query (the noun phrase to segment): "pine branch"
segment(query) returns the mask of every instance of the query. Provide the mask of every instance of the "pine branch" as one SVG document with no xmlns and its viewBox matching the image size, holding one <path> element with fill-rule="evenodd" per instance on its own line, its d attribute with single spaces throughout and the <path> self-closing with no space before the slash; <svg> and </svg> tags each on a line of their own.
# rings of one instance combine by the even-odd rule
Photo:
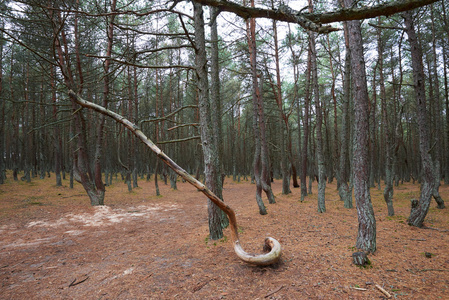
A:
<svg viewBox="0 0 449 300">
<path fill-rule="evenodd" d="M 304 13 L 296 11 L 287 6 L 283 5 L 277 10 L 261 8 L 246 7 L 231 1 L 223 0 L 194 0 L 204 5 L 217 7 L 223 11 L 231 12 L 245 19 L 252 18 L 267 18 L 275 20 L 298 24 L 307 30 L 311 30 L 320 33 L 328 33 L 333 31 L 340 30 L 329 26 L 323 26 L 320 24 L 327 24 L 335 22 L 366 19 L 381 16 L 389 16 L 401 12 L 411 10 L 437 2 L 439 0 L 399 0 L 369 7 L 342 9 L 330 12 L 318 13 Z"/>
</svg>

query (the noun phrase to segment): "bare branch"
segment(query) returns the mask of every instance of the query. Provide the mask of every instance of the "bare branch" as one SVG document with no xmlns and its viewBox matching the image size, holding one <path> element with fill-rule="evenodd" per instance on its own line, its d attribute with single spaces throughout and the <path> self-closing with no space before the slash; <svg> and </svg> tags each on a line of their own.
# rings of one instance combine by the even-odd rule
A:
<svg viewBox="0 0 449 300">
<path fill-rule="evenodd" d="M 141 126 L 144 123 L 149 122 L 153 122 L 162 121 L 167 119 L 176 114 L 182 110 L 188 108 L 198 108 L 198 106 L 196 105 L 186 105 L 181 107 L 167 115 L 161 118 L 157 118 L 144 120 L 143 119 L 140 123 Z"/>
<path fill-rule="evenodd" d="M 90 54 L 85 54 L 86 57 L 98 58 L 103 59 L 108 59 L 115 62 L 125 65 L 139 67 L 137 68 L 152 69 L 174 69 L 178 68 L 183 69 L 193 69 L 195 68 L 191 66 L 181 65 L 176 65 L 162 66 L 146 65 L 133 63 L 129 61 L 125 61 L 114 58 L 113 58 L 106 56 L 102 56 Z"/>
<path fill-rule="evenodd" d="M 392 26 L 383 26 L 372 23 L 367 23 L 371 26 L 375 28 L 382 29 L 388 29 L 397 30 L 402 31 L 400 30 L 405 30 L 405 28 L 398 27 Z"/>
<path fill-rule="evenodd" d="M 184 124 L 175 126 L 168 129 L 166 130 L 169 131 L 179 128 L 191 126 L 197 127 L 198 125 L 199 127 L 199 123 L 187 123 L 189 124 Z"/>
<path fill-rule="evenodd" d="M 249 254 L 242 249 L 239 240 L 236 217 L 234 210 L 219 198 L 203 184 L 188 173 L 178 165 L 148 138 L 145 135 L 139 128 L 139 127 L 122 116 L 112 111 L 93 103 L 80 98 L 77 94 L 70 90 L 69 95 L 73 101 L 82 106 L 96 111 L 110 117 L 128 129 L 142 142 L 146 145 L 168 166 L 185 180 L 191 184 L 199 190 L 214 203 L 224 212 L 227 214 L 230 222 L 231 236 L 234 243 L 234 251 L 239 258 L 248 263 L 256 265 L 270 265 L 276 263 L 279 259 L 281 255 L 281 247 L 278 241 L 270 237 L 265 239 L 265 249 L 270 252 L 260 255 Z"/>
<path fill-rule="evenodd" d="M 200 136 L 191 136 L 193 137 L 188 137 L 186 138 L 173 140 L 163 141 L 158 141 L 157 144 L 164 144 L 175 143 L 187 141 L 195 139 L 200 139 Z"/>
<path fill-rule="evenodd" d="M 428 5 L 438 1 L 439 0 L 399 0 L 369 7 L 342 9 L 333 12 L 317 13 L 303 13 L 294 10 L 285 5 L 276 10 L 270 9 L 246 7 L 231 1 L 223 0 L 194 0 L 204 5 L 217 7 L 223 11 L 231 12 L 245 19 L 252 18 L 267 18 L 280 21 L 299 24 L 305 29 L 314 31 L 320 33 L 327 33 L 332 31 L 339 30 L 328 26 L 321 26 L 321 24 L 327 24 L 335 22 L 354 20 L 359 20 L 381 16 L 389 16 L 397 13 L 406 11 Z"/>
</svg>

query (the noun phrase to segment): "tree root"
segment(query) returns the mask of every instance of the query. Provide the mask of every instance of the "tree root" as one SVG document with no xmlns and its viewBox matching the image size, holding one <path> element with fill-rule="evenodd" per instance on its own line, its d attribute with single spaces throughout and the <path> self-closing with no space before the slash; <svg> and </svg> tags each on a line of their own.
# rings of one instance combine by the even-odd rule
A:
<svg viewBox="0 0 449 300">
<path fill-rule="evenodd" d="M 72 100 L 83 107 L 89 108 L 112 118 L 117 122 L 122 124 L 127 128 L 146 145 L 166 164 L 180 176 L 199 190 L 227 214 L 230 222 L 231 236 L 234 243 L 234 249 L 237 256 L 242 260 L 250 264 L 264 266 L 277 263 L 281 255 L 281 245 L 276 239 L 269 237 L 265 239 L 265 244 L 264 249 L 270 252 L 264 254 L 258 255 L 249 254 L 242 249 L 239 240 L 235 211 L 219 198 L 203 184 L 185 171 L 163 152 L 139 129 L 137 125 L 126 119 L 122 116 L 103 107 L 80 98 L 76 93 L 71 90 L 68 93 Z"/>
</svg>

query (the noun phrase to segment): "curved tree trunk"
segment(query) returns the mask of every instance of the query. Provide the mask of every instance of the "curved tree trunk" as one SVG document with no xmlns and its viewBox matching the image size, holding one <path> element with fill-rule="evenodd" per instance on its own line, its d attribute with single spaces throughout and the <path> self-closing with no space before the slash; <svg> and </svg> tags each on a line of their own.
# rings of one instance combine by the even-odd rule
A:
<svg viewBox="0 0 449 300">
<path fill-rule="evenodd" d="M 278 262 L 281 256 L 281 246 L 278 241 L 273 238 L 269 237 L 265 239 L 265 250 L 270 252 L 260 255 L 247 254 L 240 245 L 236 218 L 234 210 L 219 198 L 210 190 L 207 187 L 197 180 L 178 165 L 155 145 L 151 140 L 146 137 L 136 124 L 131 123 L 123 117 L 115 113 L 100 106 L 82 99 L 72 91 L 70 89 L 69 95 L 75 102 L 84 107 L 87 107 L 110 117 L 127 128 L 139 139 L 147 146 L 168 166 L 184 179 L 199 190 L 211 201 L 227 214 L 230 222 L 231 236 L 234 243 L 234 250 L 239 258 L 248 263 L 256 265 L 269 265 Z"/>
</svg>

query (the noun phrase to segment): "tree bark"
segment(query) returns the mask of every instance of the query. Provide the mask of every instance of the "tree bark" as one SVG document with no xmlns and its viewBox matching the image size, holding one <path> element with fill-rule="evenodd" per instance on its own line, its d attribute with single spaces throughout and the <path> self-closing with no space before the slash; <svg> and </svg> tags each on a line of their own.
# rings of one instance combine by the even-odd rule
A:
<svg viewBox="0 0 449 300">
<path fill-rule="evenodd" d="M 254 18 L 246 21 L 247 33 L 247 37 L 249 48 L 251 70 L 252 84 L 253 119 L 254 143 L 254 158 L 253 163 L 254 177 L 256 184 L 256 201 L 261 215 L 267 214 L 265 206 L 262 200 L 262 191 L 265 187 L 265 192 L 270 203 L 275 202 L 271 189 L 267 180 L 268 174 L 268 148 L 263 147 L 263 141 L 266 145 L 265 134 L 265 121 L 264 117 L 263 104 L 261 100 L 261 90 L 258 82 L 256 36 L 255 23 Z M 250 5 L 254 5 L 253 0 Z"/>
<path fill-rule="evenodd" d="M 392 131 L 390 126 L 390 122 L 388 112 L 385 85 L 384 78 L 383 49 L 381 33 L 381 29 L 377 27 L 377 39 L 378 61 L 377 65 L 379 70 L 379 80 L 381 101 L 382 113 L 382 124 L 384 129 L 385 159 L 385 186 L 383 194 L 385 202 L 386 202 L 389 216 L 394 216 L 394 211 L 393 202 L 392 200 L 394 191 L 393 187 L 393 183 L 394 173 L 392 152 L 393 142 Z M 378 18 L 378 24 L 380 27 L 381 23 L 380 18 Z"/>
<path fill-rule="evenodd" d="M 282 187 L 282 194 L 286 195 L 287 194 L 291 193 L 290 186 L 290 171 L 294 165 L 292 158 L 291 147 L 291 140 L 289 132 L 288 116 L 284 112 L 282 94 L 280 71 L 279 52 L 277 29 L 276 21 L 273 20 L 273 31 L 274 47 L 274 51 L 276 70 L 276 88 L 274 88 L 276 102 L 279 110 L 280 116 L 280 131 L 278 134 L 280 135 L 281 163 L 281 169 L 283 180 Z M 288 163 L 291 163 L 289 168 Z"/>
<path fill-rule="evenodd" d="M 349 180 L 349 172 L 348 168 L 349 164 L 349 155 L 350 133 L 350 127 L 348 123 L 349 119 L 349 112 L 351 96 L 351 51 L 349 45 L 349 35 L 347 22 L 344 22 L 343 27 L 344 27 L 345 45 L 345 59 L 344 72 L 343 87 L 342 106 L 341 129 L 341 135 L 340 142 L 341 146 L 340 153 L 340 165 L 339 169 L 340 175 L 339 195 L 344 204 L 344 208 L 353 208 L 352 193 L 352 188 L 350 188 L 348 184 Z"/>
<path fill-rule="evenodd" d="M 218 156 L 218 150 L 216 147 L 215 137 L 212 128 L 208 78 L 204 23 L 202 5 L 194 2 L 195 46 L 195 58 L 198 87 L 201 139 L 205 170 L 205 178 L 206 186 L 210 187 L 212 191 L 219 191 L 220 179 L 219 170 L 217 166 Z M 209 200 L 208 205 L 209 228 L 210 238 L 213 240 L 221 239 L 223 236 L 222 225 L 222 217 L 219 207 L 213 201 Z"/>
<path fill-rule="evenodd" d="M 307 195 L 307 170 L 308 166 L 309 132 L 309 114 L 310 92 L 311 66 L 311 50 L 309 47 L 308 53 L 308 57 L 306 75 L 305 91 L 304 104 L 304 112 L 303 127 L 304 127 L 303 131 L 304 133 L 302 147 L 303 145 L 301 168 L 301 175 L 300 179 L 301 185 L 301 203 Z"/>
<path fill-rule="evenodd" d="M 72 107 L 74 114 L 75 131 L 77 139 L 77 151 L 73 162 L 74 172 L 74 178 L 78 179 L 83 186 L 87 193 L 93 206 L 104 204 L 105 187 L 101 179 L 101 145 L 95 145 L 94 173 L 92 172 L 90 164 L 87 131 L 86 123 L 81 111 L 79 111 L 75 102 L 75 98 L 71 97 Z M 68 42 L 64 30 L 57 31 L 56 28 L 63 28 L 61 16 L 53 10 L 50 16 L 52 22 L 54 22 L 54 44 L 57 55 L 57 61 L 62 74 L 64 78 L 65 85 L 70 89 L 74 89 L 76 85 L 72 72 L 68 50 Z M 102 126 L 101 121 L 97 128 L 97 142 L 102 140 L 102 132 L 98 129 Z M 79 68 L 78 73 L 83 72 Z"/>
<path fill-rule="evenodd" d="M 0 20 L 1 24 L 0 37 L 0 184 L 4 184 L 6 177 L 5 155 L 5 101 L 2 94 L 3 90 L 3 39 L 4 21 Z"/>
<path fill-rule="evenodd" d="M 435 184 L 433 192 L 433 197 L 437 203 L 437 207 L 440 209 L 446 208 L 445 207 L 444 201 L 440 195 L 439 190 L 440 185 L 441 167 L 441 156 L 440 149 L 444 143 L 441 139 L 443 131 L 442 130 L 442 119 L 440 115 L 442 111 L 440 95 L 439 86 L 438 66 L 437 61 L 436 38 L 434 19 L 434 8 L 431 4 L 430 11 L 431 9 L 432 45 L 432 52 L 433 60 L 432 60 L 435 77 L 435 95 L 433 108 L 435 136 L 434 141 L 435 145 L 434 150 L 435 178 Z M 429 80 L 431 77 L 431 68 L 429 68 Z"/>
<path fill-rule="evenodd" d="M 316 156 L 318 172 L 318 212 L 323 214 L 326 210 L 325 205 L 325 189 L 326 185 L 325 170 L 325 164 L 323 152 L 322 124 L 322 115 L 319 92 L 318 82 L 317 59 L 317 53 L 315 43 L 315 37 L 313 32 L 309 32 L 309 44 L 311 55 L 312 81 L 316 113 Z M 313 2 L 309 1 L 309 7 L 310 9 Z"/>
<path fill-rule="evenodd" d="M 356 247 L 365 251 L 373 253 L 376 251 L 376 223 L 370 196 L 369 183 L 369 166 L 368 149 L 369 145 L 368 141 L 369 137 L 369 102 L 367 89 L 366 74 L 363 50 L 363 43 L 361 33 L 361 26 L 360 21 L 348 21 L 349 41 L 351 49 L 351 63 L 355 105 L 355 138 L 353 164 L 354 188 L 354 194 L 356 203 L 359 225 Z M 345 0 L 345 6 L 350 8 L 353 4 L 352 0 Z"/>
<path fill-rule="evenodd" d="M 411 48 L 411 54 L 413 74 L 414 90 L 417 103 L 417 119 L 419 130 L 419 146 L 421 158 L 422 170 L 422 174 L 421 193 L 419 201 L 417 205 L 412 206 L 410 216 L 407 224 L 418 227 L 422 227 L 425 218 L 428 212 L 432 195 L 435 187 L 435 176 L 433 163 L 429 152 L 430 146 L 427 113 L 425 89 L 425 80 L 422 57 L 422 51 L 418 41 L 414 27 L 413 17 L 411 12 L 407 12 L 403 14 L 406 31 Z"/>
<path fill-rule="evenodd" d="M 62 161 L 61 144 L 60 127 L 55 125 L 54 130 L 54 164 L 55 168 L 56 186 L 62 186 L 61 173 L 61 165 Z M 53 66 L 51 66 L 51 83 L 52 91 L 53 113 L 53 119 L 56 124 L 58 120 L 57 102 L 56 89 L 56 73 Z"/>
<path fill-rule="evenodd" d="M 267 18 L 275 20 L 298 24 L 307 30 L 311 30 L 320 33 L 326 33 L 337 30 L 329 26 L 323 26 L 320 24 L 327 24 L 335 22 L 355 20 L 360 20 L 377 17 L 382 15 L 389 16 L 398 13 L 427 5 L 439 1 L 437 0 L 399 0 L 369 7 L 365 6 L 361 8 L 353 7 L 348 7 L 344 9 L 331 12 L 317 13 L 305 13 L 296 11 L 285 5 L 280 5 L 279 9 L 266 9 L 243 6 L 234 2 L 223 0 L 194 0 L 197 2 L 206 5 L 218 7 L 221 10 L 231 12 L 245 19 L 252 18 Z"/>
<path fill-rule="evenodd" d="M 222 192 L 224 179 L 223 162 L 222 136 L 222 113 L 220 93 L 219 61 L 218 32 L 216 18 L 214 16 L 213 22 L 211 25 L 211 88 L 211 105 L 214 109 L 211 110 L 211 120 L 213 125 L 213 131 L 215 146 L 217 153 L 215 157 L 216 159 L 214 162 L 217 169 L 217 181 L 216 185 L 217 189 L 216 191 L 212 190 L 219 198 L 223 200 Z M 229 221 L 225 213 L 221 211 L 221 225 L 223 229 L 229 226 Z M 216 16 L 219 10 L 215 8 L 211 8 L 211 15 Z"/>
</svg>

